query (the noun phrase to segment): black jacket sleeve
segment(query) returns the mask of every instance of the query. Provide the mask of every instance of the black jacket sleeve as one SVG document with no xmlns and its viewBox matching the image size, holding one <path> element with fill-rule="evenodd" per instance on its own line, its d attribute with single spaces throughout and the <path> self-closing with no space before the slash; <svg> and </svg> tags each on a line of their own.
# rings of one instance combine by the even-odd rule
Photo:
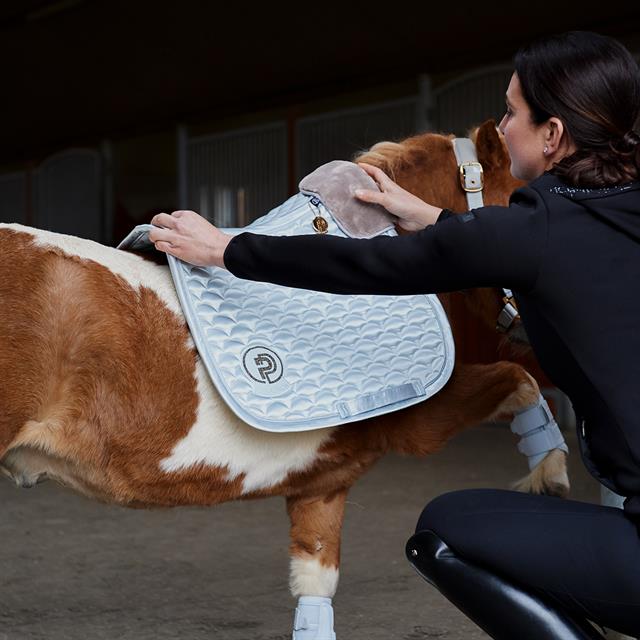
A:
<svg viewBox="0 0 640 640">
<path fill-rule="evenodd" d="M 416 233 L 394 237 L 382 236 L 370 239 L 350 239 L 327 235 L 269 236 L 244 232 L 234 237 L 228 245 L 223 257 L 226 268 L 237 277 L 338 294 L 383 294 L 395 295 L 444 292 L 474 287 L 499 286 L 524 292 L 534 287 L 545 247 L 547 219 L 546 205 L 535 189 L 525 186 L 512 194 L 509 207 L 488 206 L 457 215 L 447 211 L 435 223 Z"/>
<path fill-rule="evenodd" d="M 436 224 L 455 215 L 451 210 L 444 208 L 443 208 L 440 213 L 436 221 Z"/>
</svg>

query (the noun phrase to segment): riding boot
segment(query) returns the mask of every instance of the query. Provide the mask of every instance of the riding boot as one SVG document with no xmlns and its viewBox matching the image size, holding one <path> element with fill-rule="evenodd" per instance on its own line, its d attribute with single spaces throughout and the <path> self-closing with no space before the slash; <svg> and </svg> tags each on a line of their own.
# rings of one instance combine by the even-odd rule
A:
<svg viewBox="0 0 640 640">
<path fill-rule="evenodd" d="M 409 561 L 423 578 L 435 587 L 452 603 L 495 640 L 602 640 L 603 636 L 585 619 L 579 619 L 548 599 L 516 586 L 508 581 L 456 555 L 433 531 L 425 530 L 417 533 L 407 542 L 406 551 Z"/>
</svg>

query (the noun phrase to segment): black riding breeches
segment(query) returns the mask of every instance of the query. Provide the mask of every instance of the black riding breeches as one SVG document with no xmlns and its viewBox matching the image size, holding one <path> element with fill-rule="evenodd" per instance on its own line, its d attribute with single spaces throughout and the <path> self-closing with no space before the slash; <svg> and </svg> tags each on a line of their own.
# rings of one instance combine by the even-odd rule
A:
<svg viewBox="0 0 640 640">
<path fill-rule="evenodd" d="M 577 615 L 614 630 L 634 636 L 640 636 L 640 533 L 637 527 L 620 509 L 548 496 L 533 495 L 514 491 L 487 489 L 471 489 L 447 493 L 437 497 L 426 506 L 415 530 L 432 530 L 458 555 L 510 580 L 514 584 L 538 592 Z"/>
</svg>

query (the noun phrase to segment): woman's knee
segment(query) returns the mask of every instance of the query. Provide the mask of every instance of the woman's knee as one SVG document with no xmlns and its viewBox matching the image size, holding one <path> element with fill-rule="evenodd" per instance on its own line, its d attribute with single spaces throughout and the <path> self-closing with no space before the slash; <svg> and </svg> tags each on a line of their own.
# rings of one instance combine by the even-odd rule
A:
<svg viewBox="0 0 640 640">
<path fill-rule="evenodd" d="M 464 496 L 458 494 L 464 494 L 466 490 L 445 493 L 438 496 L 431 500 L 424 508 L 418 520 L 416 528 L 416 532 L 430 530 L 442 536 L 442 529 L 446 527 L 446 522 L 450 519 L 452 514 L 455 514 L 458 510 L 460 500 L 464 500 Z"/>
<path fill-rule="evenodd" d="M 431 530 L 440 536 L 443 540 L 447 540 L 447 532 L 450 526 L 460 527 L 460 519 L 464 517 L 465 513 L 474 513 L 477 509 L 480 502 L 495 502 L 497 490 L 489 489 L 463 489 L 449 492 L 439 495 L 428 503 L 423 510 L 418 520 L 416 531 Z"/>
</svg>

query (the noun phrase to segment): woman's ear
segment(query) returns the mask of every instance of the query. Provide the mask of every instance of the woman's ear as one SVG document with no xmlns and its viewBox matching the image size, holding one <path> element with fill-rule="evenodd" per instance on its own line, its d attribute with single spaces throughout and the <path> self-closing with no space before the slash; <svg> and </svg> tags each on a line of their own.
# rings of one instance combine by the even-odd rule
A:
<svg viewBox="0 0 640 640">
<path fill-rule="evenodd" d="M 549 118 L 544 124 L 544 145 L 547 150 L 545 155 L 549 156 L 553 154 L 563 147 L 568 147 L 569 143 L 568 136 L 563 123 L 560 119 L 554 116 Z"/>
</svg>

